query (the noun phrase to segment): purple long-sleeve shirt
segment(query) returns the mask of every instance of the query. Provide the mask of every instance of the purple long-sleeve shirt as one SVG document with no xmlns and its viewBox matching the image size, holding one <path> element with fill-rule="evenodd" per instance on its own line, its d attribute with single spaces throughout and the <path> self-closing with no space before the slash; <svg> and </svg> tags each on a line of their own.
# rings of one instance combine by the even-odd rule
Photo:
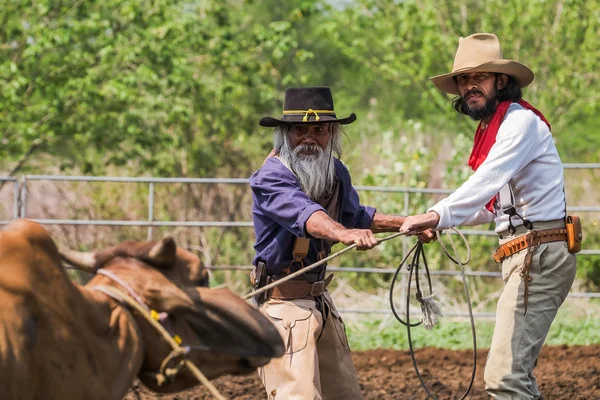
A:
<svg viewBox="0 0 600 400">
<path fill-rule="evenodd" d="M 305 267 L 318 261 L 318 254 L 324 241 L 313 238 L 306 231 L 306 222 L 315 211 L 327 211 L 319 204 L 310 199 L 302 189 L 298 178 L 276 157 L 270 157 L 262 167 L 251 176 L 250 183 L 253 194 L 253 219 L 256 237 L 254 265 L 261 261 L 265 263 L 269 274 L 275 274 L 287 268 L 293 259 L 292 253 L 295 237 L 306 237 L 311 239 L 308 253 L 303 262 Z M 360 205 L 358 195 L 351 183 L 350 173 L 340 160 L 335 159 L 334 163 L 336 175 L 340 183 L 338 199 L 340 212 L 338 222 L 347 228 L 367 229 L 371 226 L 375 212 L 374 208 Z M 325 251 L 328 255 L 332 245 L 326 245 Z"/>
</svg>

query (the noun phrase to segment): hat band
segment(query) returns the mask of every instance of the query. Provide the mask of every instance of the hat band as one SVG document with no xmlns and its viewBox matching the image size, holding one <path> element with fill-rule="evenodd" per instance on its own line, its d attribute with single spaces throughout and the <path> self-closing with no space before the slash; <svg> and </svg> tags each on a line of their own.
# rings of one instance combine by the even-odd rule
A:
<svg viewBox="0 0 600 400">
<path fill-rule="evenodd" d="M 283 111 L 283 115 L 289 115 L 293 114 L 300 115 L 306 114 L 308 112 L 312 113 L 314 112 L 324 114 L 335 114 L 335 110 L 316 110 L 310 109 L 308 110 L 285 110 Z"/>
<path fill-rule="evenodd" d="M 320 120 L 318 113 L 325 114 L 331 114 L 335 115 L 335 114 L 334 110 L 317 110 L 310 109 L 306 110 L 285 110 L 283 111 L 283 115 L 300 115 L 304 114 L 303 121 L 303 122 L 307 122 L 310 114 L 314 114 L 315 116 L 315 120 L 318 121 Z"/>
</svg>

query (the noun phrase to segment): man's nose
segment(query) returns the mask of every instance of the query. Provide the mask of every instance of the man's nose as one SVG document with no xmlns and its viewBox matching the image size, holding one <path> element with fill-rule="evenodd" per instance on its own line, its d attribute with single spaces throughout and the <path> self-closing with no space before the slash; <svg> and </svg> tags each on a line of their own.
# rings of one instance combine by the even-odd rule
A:
<svg viewBox="0 0 600 400">
<path fill-rule="evenodd" d="M 477 80 L 473 77 L 466 77 L 464 83 L 463 83 L 465 88 L 468 90 L 470 90 L 474 88 L 477 88 Z"/>
<path fill-rule="evenodd" d="M 313 141 L 315 141 L 318 136 L 318 131 L 311 129 L 309 129 L 304 133 L 303 138 L 305 139 L 309 139 Z"/>
<path fill-rule="evenodd" d="M 302 138 L 301 143 L 306 144 L 313 144 L 317 143 L 316 139 L 316 135 L 311 131 L 310 131 L 305 134 L 304 134 Z"/>
</svg>

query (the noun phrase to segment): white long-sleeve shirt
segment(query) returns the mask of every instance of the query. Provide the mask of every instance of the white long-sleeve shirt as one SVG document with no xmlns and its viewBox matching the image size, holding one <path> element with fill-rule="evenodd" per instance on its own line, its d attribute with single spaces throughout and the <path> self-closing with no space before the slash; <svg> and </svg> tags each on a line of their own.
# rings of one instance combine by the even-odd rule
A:
<svg viewBox="0 0 600 400">
<path fill-rule="evenodd" d="M 560 219 L 565 217 L 565 198 L 563 189 L 564 183 L 562 164 L 548 127 L 533 111 L 526 109 L 517 103 L 511 103 L 497 134 L 496 141 L 485 160 L 467 181 L 452 194 L 429 209 L 439 214 L 440 218 L 437 229 L 444 229 L 460 225 L 476 225 L 496 221 L 496 233 L 508 229 L 508 215 L 497 209 L 495 215 L 486 210 L 485 205 L 509 182 L 513 191 L 516 210 L 523 218 L 531 221 L 535 227 L 535 222 Z M 512 217 L 513 226 L 521 225 L 522 221 L 516 217 Z"/>
</svg>

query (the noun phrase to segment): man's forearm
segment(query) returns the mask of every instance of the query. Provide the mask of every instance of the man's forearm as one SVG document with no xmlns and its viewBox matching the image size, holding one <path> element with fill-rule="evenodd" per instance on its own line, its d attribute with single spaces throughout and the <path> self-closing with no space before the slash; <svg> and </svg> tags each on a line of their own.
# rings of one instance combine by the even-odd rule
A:
<svg viewBox="0 0 600 400">
<path fill-rule="evenodd" d="M 398 232 L 405 219 L 405 216 L 377 213 L 377 211 L 374 215 L 372 223 L 370 229 L 374 232 Z"/>
<path fill-rule="evenodd" d="M 340 233 L 345 230 L 344 226 L 333 220 L 324 211 L 317 211 L 310 216 L 306 223 L 306 232 L 316 238 L 326 239 L 334 241 L 339 241 Z"/>
</svg>

